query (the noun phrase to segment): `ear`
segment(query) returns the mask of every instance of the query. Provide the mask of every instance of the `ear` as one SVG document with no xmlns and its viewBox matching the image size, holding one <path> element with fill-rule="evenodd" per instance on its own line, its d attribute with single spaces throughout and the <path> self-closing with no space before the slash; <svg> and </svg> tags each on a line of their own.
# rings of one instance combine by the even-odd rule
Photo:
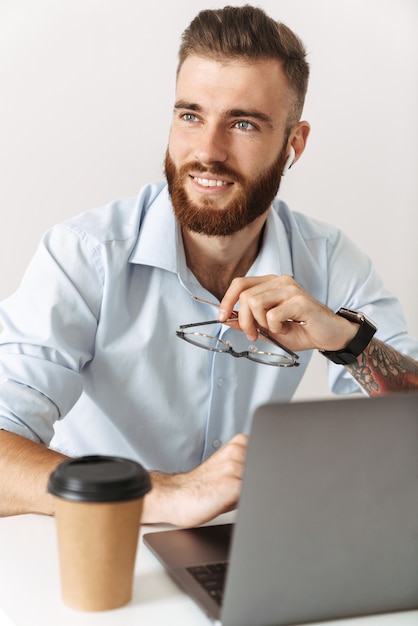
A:
<svg viewBox="0 0 418 626">
<path fill-rule="evenodd" d="M 310 126 L 308 122 L 304 121 L 300 121 L 291 131 L 289 135 L 288 144 L 288 151 L 289 157 L 291 148 L 293 148 L 294 152 L 294 157 L 291 162 L 288 168 L 296 162 L 300 157 L 305 149 L 310 131 Z"/>
</svg>

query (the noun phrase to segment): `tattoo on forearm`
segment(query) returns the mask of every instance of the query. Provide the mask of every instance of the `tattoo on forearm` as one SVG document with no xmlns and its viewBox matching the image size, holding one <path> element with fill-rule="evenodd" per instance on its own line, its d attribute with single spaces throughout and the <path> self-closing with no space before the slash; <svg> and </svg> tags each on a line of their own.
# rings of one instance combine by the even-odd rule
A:
<svg viewBox="0 0 418 626">
<path fill-rule="evenodd" d="M 358 362 L 347 366 L 348 370 L 364 389 L 371 395 L 393 391 L 401 391 L 418 389 L 418 363 L 412 359 L 400 353 L 395 349 L 376 339 L 373 339 L 367 348 L 360 356 Z"/>
</svg>

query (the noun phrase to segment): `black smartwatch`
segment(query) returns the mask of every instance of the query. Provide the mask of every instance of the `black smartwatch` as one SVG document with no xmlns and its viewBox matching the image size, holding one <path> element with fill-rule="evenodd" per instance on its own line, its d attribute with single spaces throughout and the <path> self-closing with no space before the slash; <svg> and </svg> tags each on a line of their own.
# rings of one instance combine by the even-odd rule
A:
<svg viewBox="0 0 418 626">
<path fill-rule="evenodd" d="M 377 329 L 376 324 L 362 312 L 353 310 L 346 308 L 340 308 L 336 314 L 341 316 L 352 322 L 359 324 L 359 329 L 357 333 L 350 343 L 342 349 L 337 351 L 332 351 L 320 350 L 321 353 L 333 362 L 337 364 L 346 365 L 357 362 L 357 357 L 362 353 L 370 342 Z"/>
</svg>

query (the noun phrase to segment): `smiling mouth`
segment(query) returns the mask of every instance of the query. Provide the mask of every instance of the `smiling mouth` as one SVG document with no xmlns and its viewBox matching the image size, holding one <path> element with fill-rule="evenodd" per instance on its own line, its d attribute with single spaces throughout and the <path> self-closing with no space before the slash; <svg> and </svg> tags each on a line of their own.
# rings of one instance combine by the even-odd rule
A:
<svg viewBox="0 0 418 626">
<path fill-rule="evenodd" d="M 220 187 L 227 186 L 233 184 L 233 183 L 226 181 L 225 181 L 218 179 L 211 179 L 203 178 L 195 176 L 192 176 L 193 180 L 194 180 L 199 184 L 204 187 Z"/>
</svg>

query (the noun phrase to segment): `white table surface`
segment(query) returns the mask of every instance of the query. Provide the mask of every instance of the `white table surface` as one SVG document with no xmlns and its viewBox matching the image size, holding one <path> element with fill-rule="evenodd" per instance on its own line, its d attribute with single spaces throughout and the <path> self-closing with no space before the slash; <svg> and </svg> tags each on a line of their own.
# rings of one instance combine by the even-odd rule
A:
<svg viewBox="0 0 418 626">
<path fill-rule="evenodd" d="M 31 515 L 0 518 L 0 626 L 193 626 L 208 626 L 213 624 L 190 598 L 186 596 L 168 576 L 157 560 L 140 541 L 136 564 L 133 598 L 131 603 L 122 608 L 111 611 L 95 613 L 80 612 L 67 608 L 61 600 L 54 518 Z M 418 626 L 418 611 L 328 622 L 325 626 Z M 145 526 L 141 533 L 165 528 L 163 527 Z M 225 516 L 219 521 L 226 522 L 231 521 L 231 516 Z"/>
</svg>

